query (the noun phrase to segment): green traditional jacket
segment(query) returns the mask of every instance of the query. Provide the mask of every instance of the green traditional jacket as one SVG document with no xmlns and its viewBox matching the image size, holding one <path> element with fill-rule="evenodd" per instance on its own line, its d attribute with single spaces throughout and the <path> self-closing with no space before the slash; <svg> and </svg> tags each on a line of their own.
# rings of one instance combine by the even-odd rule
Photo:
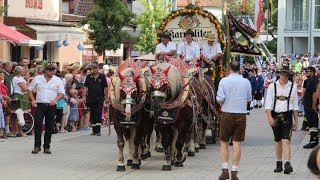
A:
<svg viewBox="0 0 320 180">
<path fill-rule="evenodd" d="M 13 95 L 12 91 L 13 92 L 12 88 L 13 88 L 12 80 L 13 78 L 10 74 L 3 70 L 2 71 L 4 75 L 4 83 L 8 90 L 8 96 L 12 96 Z"/>
</svg>

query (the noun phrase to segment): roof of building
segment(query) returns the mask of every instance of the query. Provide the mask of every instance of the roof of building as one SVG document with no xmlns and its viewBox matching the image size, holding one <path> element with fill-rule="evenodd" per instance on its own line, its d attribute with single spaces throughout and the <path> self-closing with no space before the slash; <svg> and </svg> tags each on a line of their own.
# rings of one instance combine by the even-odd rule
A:
<svg viewBox="0 0 320 180">
<path fill-rule="evenodd" d="M 93 0 L 76 0 L 75 3 L 75 14 L 78 15 L 85 16 L 91 9 L 94 2 Z"/>
<path fill-rule="evenodd" d="M 221 7 L 222 1 L 223 0 L 195 0 L 193 1 L 198 2 L 198 6 L 207 7 Z M 190 3 L 188 1 L 184 0 L 177 0 L 177 6 L 181 7 L 182 6 L 186 6 Z M 190 1 L 191 3 L 191 0 Z"/>
</svg>

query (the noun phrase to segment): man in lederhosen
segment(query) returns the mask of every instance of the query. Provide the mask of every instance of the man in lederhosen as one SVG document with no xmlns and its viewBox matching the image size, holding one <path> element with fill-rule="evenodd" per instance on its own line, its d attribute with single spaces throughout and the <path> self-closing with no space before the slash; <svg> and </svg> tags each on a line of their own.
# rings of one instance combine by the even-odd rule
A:
<svg viewBox="0 0 320 180">
<path fill-rule="evenodd" d="M 278 80 L 274 83 L 270 84 L 267 92 L 266 101 L 265 107 L 267 116 L 269 123 L 272 128 L 274 136 L 276 156 L 276 167 L 274 170 L 275 173 L 283 171 L 282 160 L 282 153 L 285 162 L 284 167 L 284 173 L 287 174 L 292 173 L 293 169 L 290 163 L 291 151 L 290 143 L 292 132 L 292 130 L 296 130 L 298 125 L 298 107 L 297 86 L 291 82 L 289 80 L 290 73 L 289 69 L 283 69 L 279 71 L 280 76 Z"/>
</svg>

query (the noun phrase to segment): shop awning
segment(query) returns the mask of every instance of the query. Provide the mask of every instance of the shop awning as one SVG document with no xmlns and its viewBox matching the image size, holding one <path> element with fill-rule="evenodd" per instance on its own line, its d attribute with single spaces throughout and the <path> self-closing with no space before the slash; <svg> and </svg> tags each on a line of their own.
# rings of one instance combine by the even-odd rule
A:
<svg viewBox="0 0 320 180">
<path fill-rule="evenodd" d="M 29 37 L 7 26 L 1 23 L 0 24 L 0 39 L 2 39 L 18 45 L 25 46 L 39 46 L 44 44 L 44 42 L 43 41 L 33 40 Z"/>
<path fill-rule="evenodd" d="M 43 25 L 39 25 L 27 24 L 27 28 L 28 27 L 34 30 L 37 36 L 37 40 L 50 41 L 61 41 L 65 40 L 72 41 L 83 41 L 84 39 L 84 32 L 80 29 L 73 27 L 59 26 Z"/>
</svg>

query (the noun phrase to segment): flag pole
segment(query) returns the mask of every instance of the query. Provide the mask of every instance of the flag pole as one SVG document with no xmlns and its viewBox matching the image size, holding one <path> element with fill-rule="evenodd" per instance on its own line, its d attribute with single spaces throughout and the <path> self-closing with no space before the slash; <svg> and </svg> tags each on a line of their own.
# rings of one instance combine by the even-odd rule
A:
<svg viewBox="0 0 320 180">
<path fill-rule="evenodd" d="M 228 63 L 230 59 L 231 49 L 231 42 L 229 24 L 229 19 L 227 14 L 226 12 L 225 18 L 226 22 L 225 20 L 226 26 L 227 42 L 227 48 L 226 55 L 227 61 Z M 227 8 L 228 7 L 225 7 L 226 9 L 225 9 L 227 13 Z"/>
<path fill-rule="evenodd" d="M 266 41 L 266 47 L 268 45 L 268 41 L 269 31 L 269 12 L 270 14 L 269 9 L 269 2 L 267 2 L 267 14 L 268 12 L 267 17 L 267 32 L 266 36 L 267 34 Z"/>
</svg>

